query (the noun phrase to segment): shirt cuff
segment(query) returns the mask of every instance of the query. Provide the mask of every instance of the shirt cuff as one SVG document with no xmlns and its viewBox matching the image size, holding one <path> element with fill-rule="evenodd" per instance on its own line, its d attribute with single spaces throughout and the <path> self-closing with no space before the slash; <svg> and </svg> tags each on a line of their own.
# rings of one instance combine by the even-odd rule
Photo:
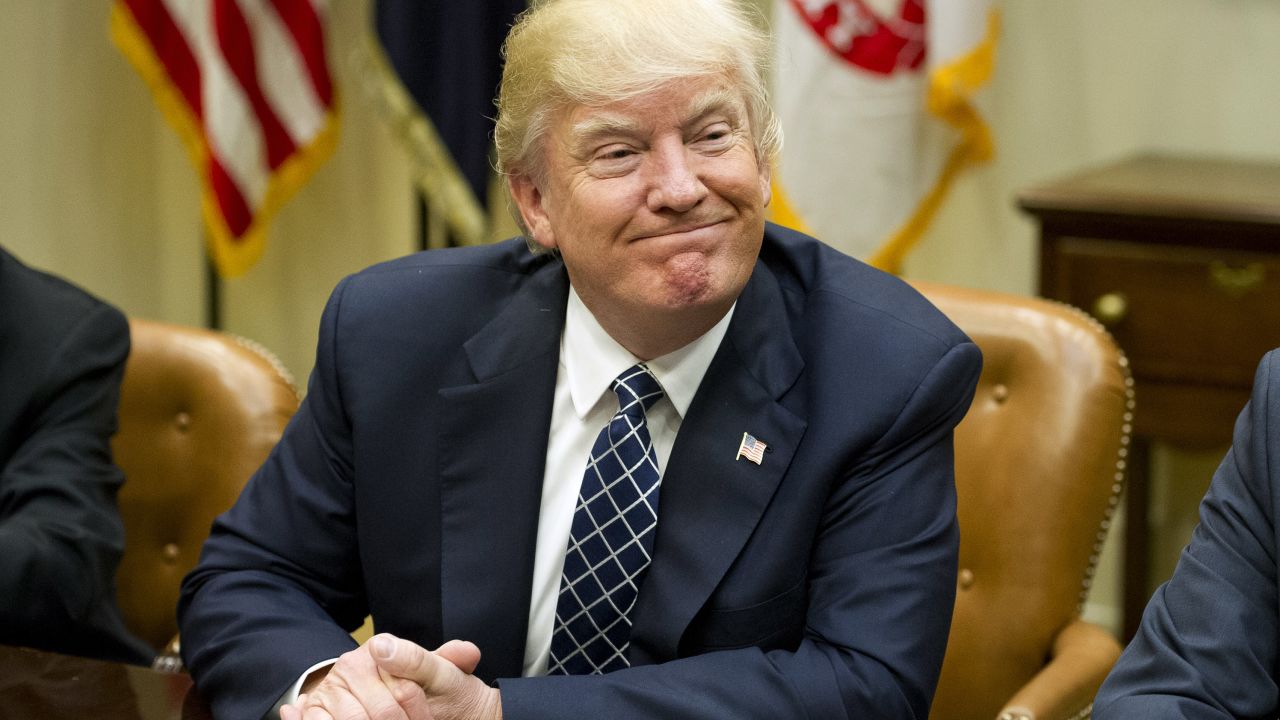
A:
<svg viewBox="0 0 1280 720">
<path fill-rule="evenodd" d="M 337 662 L 337 658 L 332 658 L 316 663 L 301 674 L 297 680 L 281 697 L 263 720 L 278 720 L 281 706 L 289 704 L 295 704 L 306 681 L 313 673 L 331 666 Z"/>
</svg>

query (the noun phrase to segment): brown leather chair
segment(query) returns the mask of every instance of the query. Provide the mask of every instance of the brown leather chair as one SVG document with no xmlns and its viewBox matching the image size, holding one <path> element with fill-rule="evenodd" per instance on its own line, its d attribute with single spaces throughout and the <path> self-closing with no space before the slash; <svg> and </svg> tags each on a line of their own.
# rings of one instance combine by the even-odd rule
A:
<svg viewBox="0 0 1280 720">
<path fill-rule="evenodd" d="M 1133 411 L 1132 383 L 1125 357 L 1102 327 L 1078 309 L 1045 300 L 923 283 L 915 285 L 979 345 L 985 360 L 973 405 L 955 434 L 956 474 L 961 540 L 958 587 L 952 631 L 931 716 L 935 720 L 1061 720 L 1088 716 L 1093 697 L 1122 648 L 1105 630 L 1079 617 L 1121 487 Z"/>
<path fill-rule="evenodd" d="M 194 566 L 214 517 L 231 506 L 246 482 L 274 446 L 300 401 L 290 375 L 276 359 L 257 344 L 220 332 L 136 319 L 130 319 L 132 346 L 121 391 L 118 432 L 113 441 L 114 458 L 127 477 L 118 499 L 126 530 L 126 548 L 117 576 L 119 605 L 130 629 L 159 652 L 177 638 L 176 607 L 181 579 Z"/>
</svg>

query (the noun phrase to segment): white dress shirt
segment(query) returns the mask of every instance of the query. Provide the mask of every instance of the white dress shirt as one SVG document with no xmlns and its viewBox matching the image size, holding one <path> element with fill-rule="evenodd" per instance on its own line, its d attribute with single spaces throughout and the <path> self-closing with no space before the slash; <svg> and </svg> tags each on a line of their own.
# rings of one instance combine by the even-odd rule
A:
<svg viewBox="0 0 1280 720">
<path fill-rule="evenodd" d="M 578 494 L 592 446 L 600 432 L 619 409 L 611 384 L 617 376 L 640 361 L 608 335 L 571 287 L 562 338 L 542 490 L 523 676 L 538 676 L 546 673 L 562 571 Z M 684 347 L 646 363 L 665 392 L 663 397 L 646 412 L 646 421 L 654 447 L 660 478 L 665 470 L 679 426 L 725 333 L 733 313 L 732 309 L 706 333 Z"/>
</svg>

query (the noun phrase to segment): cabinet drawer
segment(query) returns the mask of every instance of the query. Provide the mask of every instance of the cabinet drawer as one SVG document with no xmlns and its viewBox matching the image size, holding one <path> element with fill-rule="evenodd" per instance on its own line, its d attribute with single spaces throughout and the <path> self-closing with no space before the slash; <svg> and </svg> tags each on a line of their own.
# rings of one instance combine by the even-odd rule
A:
<svg viewBox="0 0 1280 720">
<path fill-rule="evenodd" d="M 1055 294 L 1101 319 L 1129 356 L 1135 377 L 1166 382 L 1182 382 L 1231 387 L 1250 388 L 1257 363 L 1265 352 L 1280 345 L 1280 259 L 1266 254 L 1063 236 L 1054 246 Z"/>
</svg>

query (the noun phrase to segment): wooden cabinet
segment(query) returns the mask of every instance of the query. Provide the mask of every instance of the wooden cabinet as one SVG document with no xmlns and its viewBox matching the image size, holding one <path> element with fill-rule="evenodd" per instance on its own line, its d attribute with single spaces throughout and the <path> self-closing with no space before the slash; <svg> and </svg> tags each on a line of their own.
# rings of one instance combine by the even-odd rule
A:
<svg viewBox="0 0 1280 720">
<path fill-rule="evenodd" d="M 1086 310 L 1105 324 L 1128 355 L 1135 382 L 1136 408 L 1125 505 L 1128 519 L 1124 556 L 1124 626 L 1126 638 L 1134 632 L 1148 597 L 1147 456 L 1152 440 L 1190 448 L 1227 447 L 1235 419 L 1248 398 L 1254 371 L 1264 352 L 1280 345 L 1280 165 L 1151 155 L 1137 157 L 1022 191 L 1017 204 L 1040 221 L 1040 292 L 1047 297 L 1062 300 Z"/>
</svg>

